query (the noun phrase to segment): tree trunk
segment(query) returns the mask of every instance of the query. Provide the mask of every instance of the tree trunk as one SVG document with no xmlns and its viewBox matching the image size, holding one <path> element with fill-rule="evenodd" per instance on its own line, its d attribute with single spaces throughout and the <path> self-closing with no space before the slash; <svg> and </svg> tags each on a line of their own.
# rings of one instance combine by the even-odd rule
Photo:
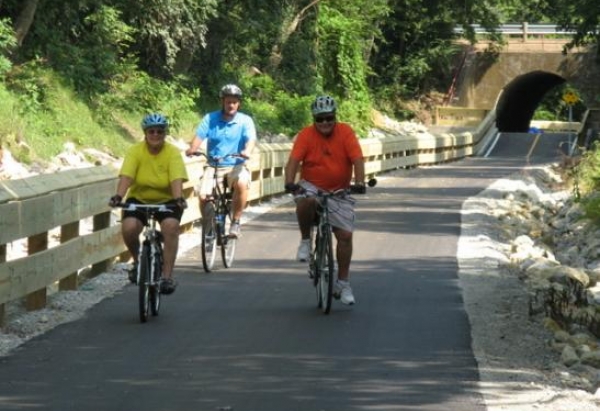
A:
<svg viewBox="0 0 600 411">
<path fill-rule="evenodd" d="M 284 24 L 281 30 L 280 35 L 276 43 L 271 47 L 270 64 L 270 69 L 276 69 L 279 65 L 281 61 L 281 51 L 284 45 L 289 38 L 297 29 L 301 21 L 305 18 L 306 14 L 310 9 L 318 4 L 322 0 L 314 0 L 302 9 L 290 20 L 288 24 Z"/>
<path fill-rule="evenodd" d="M 20 13 L 15 22 L 14 29 L 18 47 L 20 47 L 30 28 L 33 22 L 35 14 L 39 1 L 40 0 L 24 0 L 24 4 L 22 9 Z"/>
</svg>

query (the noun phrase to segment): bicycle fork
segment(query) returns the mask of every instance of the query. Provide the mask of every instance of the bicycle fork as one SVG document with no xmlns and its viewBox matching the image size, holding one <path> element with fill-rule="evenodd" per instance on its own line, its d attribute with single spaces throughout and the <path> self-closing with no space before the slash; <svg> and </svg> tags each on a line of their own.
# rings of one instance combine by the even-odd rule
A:
<svg viewBox="0 0 600 411">
<path fill-rule="evenodd" d="M 150 284 L 156 286 L 157 286 L 162 276 L 163 264 L 163 258 L 161 248 L 159 243 L 160 239 L 156 239 L 151 245 L 152 265 L 152 271 Z"/>
<path fill-rule="evenodd" d="M 157 286 L 159 281 L 161 277 L 163 260 L 162 257 L 162 253 L 159 244 L 156 243 L 161 240 L 157 238 L 153 240 L 148 239 L 144 240 L 143 247 L 149 249 L 149 254 L 148 256 L 150 261 L 148 261 L 149 273 L 149 278 L 146 278 L 146 282 L 148 286 Z M 140 274 L 138 269 L 138 284 L 140 280 Z"/>
</svg>

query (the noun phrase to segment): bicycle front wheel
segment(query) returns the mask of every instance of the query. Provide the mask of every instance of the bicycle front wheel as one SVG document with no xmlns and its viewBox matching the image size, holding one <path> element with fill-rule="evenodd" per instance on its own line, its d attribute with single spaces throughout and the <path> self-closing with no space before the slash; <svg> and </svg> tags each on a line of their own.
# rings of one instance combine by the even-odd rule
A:
<svg viewBox="0 0 600 411">
<path fill-rule="evenodd" d="M 316 267 L 318 267 L 318 283 L 317 287 L 319 296 L 319 306 L 325 315 L 330 312 L 332 301 L 334 277 L 334 264 L 332 242 L 332 233 L 330 227 L 326 227 L 323 231 L 322 235 L 319 240 L 318 249 L 318 253 L 316 263 Z"/>
<path fill-rule="evenodd" d="M 159 312 L 161 300 L 160 291 L 160 283 L 162 275 L 162 251 L 161 247 L 159 243 L 154 245 L 154 252 L 152 260 L 153 262 L 152 266 L 153 270 L 151 279 L 149 287 L 150 306 L 150 310 L 153 316 L 157 316 Z"/>
<path fill-rule="evenodd" d="M 221 245 L 222 243 L 221 250 L 222 260 L 225 268 L 228 268 L 232 266 L 234 260 L 237 242 L 237 238 L 231 237 L 224 233 L 223 232 L 221 240 Z"/>
<path fill-rule="evenodd" d="M 217 252 L 217 245 L 216 241 L 217 233 L 217 228 L 213 217 L 209 221 L 203 222 L 202 229 L 202 233 L 201 252 L 203 267 L 205 272 L 209 272 L 213 269 L 216 258 Z"/>
<path fill-rule="evenodd" d="M 146 322 L 148 318 L 150 302 L 150 284 L 152 264 L 150 245 L 146 243 L 142 245 L 142 251 L 139 260 L 138 292 L 139 319 L 142 323 Z"/>
</svg>

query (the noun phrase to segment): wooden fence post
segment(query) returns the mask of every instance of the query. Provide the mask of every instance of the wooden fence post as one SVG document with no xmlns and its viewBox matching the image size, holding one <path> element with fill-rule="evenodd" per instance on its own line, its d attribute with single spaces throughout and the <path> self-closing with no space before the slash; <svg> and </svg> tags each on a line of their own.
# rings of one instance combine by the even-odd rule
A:
<svg viewBox="0 0 600 411">
<path fill-rule="evenodd" d="M 99 231 L 110 227 L 111 213 L 112 212 L 108 211 L 97 215 L 94 215 L 93 220 L 93 232 Z M 90 274 L 92 278 L 93 277 L 105 272 L 110 268 L 111 262 L 111 259 L 105 260 L 92 265 Z"/>
<path fill-rule="evenodd" d="M 61 226 L 61 231 L 60 240 L 61 244 L 79 236 L 80 221 L 69 223 Z M 78 286 L 78 273 L 77 271 L 70 274 L 59 281 L 59 290 L 76 290 Z"/>
<path fill-rule="evenodd" d="M 45 307 L 47 300 L 47 287 L 45 287 L 26 295 L 26 309 L 29 311 L 40 309 Z M 46 250 L 48 247 L 48 233 L 45 232 L 28 237 L 28 256 L 38 252 Z M 39 268 L 43 270 L 43 267 Z"/>
</svg>

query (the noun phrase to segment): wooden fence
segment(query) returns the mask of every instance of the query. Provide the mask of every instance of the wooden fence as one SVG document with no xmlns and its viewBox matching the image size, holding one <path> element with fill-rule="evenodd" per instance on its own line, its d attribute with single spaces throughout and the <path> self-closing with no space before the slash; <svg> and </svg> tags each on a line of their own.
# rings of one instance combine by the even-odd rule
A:
<svg viewBox="0 0 600 411">
<path fill-rule="evenodd" d="M 116 212 L 107 206 L 108 199 L 115 191 L 118 170 L 113 166 L 98 166 L 15 180 L 0 181 L 0 325 L 5 322 L 5 304 L 14 301 L 23 301 L 29 311 L 45 307 L 49 288 L 58 286 L 59 291 L 77 289 L 83 270 L 91 271 L 91 275 L 105 272 L 118 257 L 128 258 L 122 241 Z M 382 138 L 360 140 L 366 162 L 366 171 L 369 177 L 388 170 L 408 168 L 457 160 L 473 154 L 477 144 L 487 131 L 483 126 L 474 131 L 455 135 L 449 134 L 421 137 L 388 134 Z M 249 200 L 253 202 L 283 193 L 285 164 L 291 148 L 289 144 L 260 144 L 258 152 L 249 164 L 252 180 Z M 187 160 L 190 181 L 184 188 L 189 205 L 181 222 L 184 228 L 200 218 L 197 200 L 193 194 L 193 185 L 197 182 L 203 167 L 202 159 Z M 14 259 L 8 258 L 7 248 L 18 242 L 26 242 L 25 255 Z"/>
</svg>

